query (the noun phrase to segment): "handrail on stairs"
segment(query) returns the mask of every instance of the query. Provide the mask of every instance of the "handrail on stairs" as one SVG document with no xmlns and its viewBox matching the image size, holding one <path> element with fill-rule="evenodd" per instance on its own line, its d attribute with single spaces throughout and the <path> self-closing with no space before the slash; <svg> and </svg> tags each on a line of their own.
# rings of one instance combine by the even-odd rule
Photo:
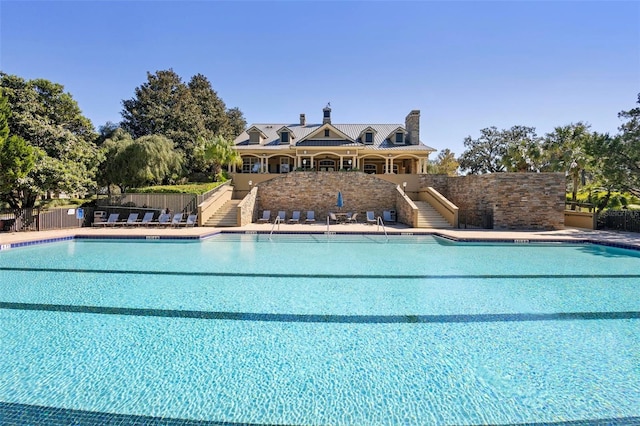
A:
<svg viewBox="0 0 640 426">
<path fill-rule="evenodd" d="M 274 229 L 277 223 L 278 227 L 278 231 L 280 231 L 280 227 L 281 219 L 279 215 L 278 215 L 274 221 L 269 235 L 271 236 L 273 233 Z"/>
<path fill-rule="evenodd" d="M 378 216 L 377 219 L 377 231 L 379 231 L 380 225 L 381 227 L 382 225 L 385 236 L 387 239 L 388 241 L 388 236 L 383 220 L 381 216 Z"/>
</svg>

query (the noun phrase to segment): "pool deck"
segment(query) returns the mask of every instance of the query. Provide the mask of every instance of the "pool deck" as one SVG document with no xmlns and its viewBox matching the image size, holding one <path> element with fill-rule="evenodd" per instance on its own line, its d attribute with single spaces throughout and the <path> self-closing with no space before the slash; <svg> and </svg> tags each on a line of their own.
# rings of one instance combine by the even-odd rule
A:
<svg viewBox="0 0 640 426">
<path fill-rule="evenodd" d="M 274 233 L 323 233 L 327 231 L 326 224 L 316 224 L 282 224 L 274 226 L 273 224 L 252 224 L 242 227 L 227 227 L 223 228 L 201 227 L 181 228 L 127 227 L 123 226 L 104 228 L 79 228 L 60 230 L 32 232 L 0 233 L 0 250 L 31 242 L 45 242 L 76 238 L 100 238 L 191 239 L 205 238 L 220 232 L 247 233 L 270 233 L 273 228 Z M 387 234 L 435 234 L 458 241 L 472 241 L 487 242 L 491 241 L 524 243 L 540 241 L 559 242 L 588 242 L 640 250 L 640 233 L 590 230 L 574 228 L 551 231 L 505 231 L 470 229 L 447 229 L 413 228 L 400 224 L 390 224 L 385 227 Z M 363 224 L 341 224 L 330 226 L 329 232 L 339 234 L 343 233 L 354 234 L 385 234 L 381 226 Z"/>
</svg>

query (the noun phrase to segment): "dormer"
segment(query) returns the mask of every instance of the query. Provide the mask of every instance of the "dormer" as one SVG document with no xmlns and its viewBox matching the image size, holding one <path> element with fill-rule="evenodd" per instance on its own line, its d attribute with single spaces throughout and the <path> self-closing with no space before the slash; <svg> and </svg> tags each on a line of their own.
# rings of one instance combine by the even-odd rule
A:
<svg viewBox="0 0 640 426">
<path fill-rule="evenodd" d="M 392 144 L 397 145 L 405 145 L 407 140 L 407 133 L 408 133 L 405 129 L 401 127 L 397 127 L 387 138 Z"/>
<path fill-rule="evenodd" d="M 358 138 L 362 143 L 366 145 L 370 145 L 374 143 L 375 138 L 376 134 L 376 130 L 369 126 L 369 127 L 365 128 L 360 134 Z"/>
<path fill-rule="evenodd" d="M 345 140 L 351 142 L 355 142 L 354 140 L 344 133 L 329 123 L 325 123 L 317 129 L 306 136 L 297 142 L 299 145 L 302 141 L 313 140 Z"/>
<path fill-rule="evenodd" d="M 262 144 L 267 138 L 267 137 L 264 132 L 261 131 L 258 127 L 254 125 L 247 130 L 247 132 L 249 136 L 249 144 Z"/>
<path fill-rule="evenodd" d="M 294 132 L 286 126 L 282 126 L 277 132 L 279 136 L 279 143 L 283 145 L 290 145 L 295 137 Z"/>
</svg>

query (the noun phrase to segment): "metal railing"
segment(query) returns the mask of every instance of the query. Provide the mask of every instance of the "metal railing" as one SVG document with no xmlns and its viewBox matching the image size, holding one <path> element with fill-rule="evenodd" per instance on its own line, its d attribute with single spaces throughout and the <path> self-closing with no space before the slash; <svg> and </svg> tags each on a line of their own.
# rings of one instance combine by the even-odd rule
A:
<svg viewBox="0 0 640 426">
<path fill-rule="evenodd" d="M 276 226 L 277 224 L 278 226 L 278 231 L 280 231 L 280 224 L 282 220 L 281 219 L 279 215 L 275 217 L 275 219 L 270 232 L 269 237 L 270 235 L 270 238 L 273 233 Z"/>
<path fill-rule="evenodd" d="M 376 221 L 377 225 L 377 232 L 379 232 L 380 226 L 382 226 L 384 233 L 384 234 L 388 241 L 388 236 L 383 220 L 381 216 L 378 216 Z"/>
</svg>

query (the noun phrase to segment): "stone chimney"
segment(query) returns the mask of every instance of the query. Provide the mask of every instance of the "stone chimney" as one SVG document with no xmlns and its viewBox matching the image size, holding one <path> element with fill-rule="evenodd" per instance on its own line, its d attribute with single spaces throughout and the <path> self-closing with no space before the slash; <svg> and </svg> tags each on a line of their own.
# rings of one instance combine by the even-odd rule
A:
<svg viewBox="0 0 640 426">
<path fill-rule="evenodd" d="M 306 117 L 304 113 L 300 114 L 300 126 L 306 126 Z"/>
<path fill-rule="evenodd" d="M 331 111 L 330 104 L 329 102 L 325 108 L 323 108 L 323 124 L 329 123 L 330 125 L 331 121 Z"/>
<path fill-rule="evenodd" d="M 409 144 L 414 145 L 418 145 L 420 141 L 420 134 L 419 130 L 420 122 L 420 110 L 413 110 L 405 117 L 405 128 L 408 133 Z"/>
</svg>

